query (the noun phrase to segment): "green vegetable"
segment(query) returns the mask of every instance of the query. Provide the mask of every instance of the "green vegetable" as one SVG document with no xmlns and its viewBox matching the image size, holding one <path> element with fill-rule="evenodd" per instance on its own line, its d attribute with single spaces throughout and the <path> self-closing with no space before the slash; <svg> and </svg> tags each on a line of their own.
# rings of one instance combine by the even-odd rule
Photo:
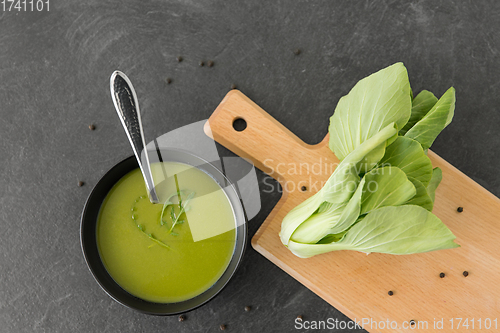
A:
<svg viewBox="0 0 500 333">
<path fill-rule="evenodd" d="M 434 203 L 435 200 L 435 192 L 442 179 L 442 171 L 440 168 L 436 167 L 437 168 L 433 169 L 432 177 L 427 187 L 427 192 Z"/>
<path fill-rule="evenodd" d="M 396 166 L 402 169 L 406 173 L 408 177 L 412 177 L 420 181 L 426 187 L 432 176 L 432 164 L 429 158 L 428 158 L 419 142 L 409 138 L 400 136 L 388 147 L 384 156 L 379 163 L 381 165 L 387 165 Z"/>
<path fill-rule="evenodd" d="M 381 145 L 385 146 L 386 141 L 397 133 L 394 123 L 391 123 L 371 138 L 362 143 L 357 149 L 349 154 L 337 167 L 326 183 L 320 191 L 290 211 L 283 220 L 280 235 L 283 244 L 287 245 L 291 236 L 297 228 L 301 224 L 317 211 L 324 202 L 335 204 L 340 204 L 347 203 L 351 198 L 359 182 L 359 177 L 355 170 L 358 163 L 369 153 Z M 328 226 L 323 228 L 328 231 Z M 324 217 L 319 221 L 325 221 Z M 326 221 L 319 223 L 321 224 L 326 223 Z"/>
<path fill-rule="evenodd" d="M 416 190 L 416 194 L 405 204 L 417 205 L 422 207 L 426 209 L 431 212 L 432 212 L 433 206 L 434 203 L 432 198 L 429 195 L 426 188 L 425 187 L 420 181 L 414 178 L 410 177 L 408 177 L 408 178 L 413 184 Z"/>
<path fill-rule="evenodd" d="M 416 190 L 412 182 L 408 179 L 406 175 L 400 168 L 392 166 L 386 166 L 386 167 L 374 169 L 365 175 L 366 183 L 365 187 L 363 191 L 360 215 L 366 214 L 381 207 L 401 205 L 410 199 L 415 196 Z"/>
<path fill-rule="evenodd" d="M 400 130 L 399 135 L 405 135 L 407 131 L 411 128 L 428 113 L 438 100 L 433 93 L 426 90 L 423 90 L 413 99 L 412 104 L 411 114 L 410 118 L 405 126 Z"/>
<path fill-rule="evenodd" d="M 324 211 L 319 210 L 300 225 L 294 232 L 291 238 L 293 241 L 305 243 L 315 243 L 322 239 L 329 234 L 339 234 L 345 231 L 355 223 L 360 215 L 364 215 L 372 211 L 381 207 L 399 205 L 403 204 L 415 195 L 415 188 L 402 170 L 396 167 L 382 167 L 384 168 L 373 169 L 363 177 L 355 193 L 347 204 L 332 204 Z"/>
<path fill-rule="evenodd" d="M 401 62 L 391 66 L 371 75 L 357 83 L 347 96 L 342 97 L 339 101 L 334 113 L 330 120 L 330 139 L 329 144 L 330 148 L 341 161 L 362 143 L 390 124 L 394 122 L 398 131 L 407 123 L 411 113 L 411 104 L 410 87 L 406 69 Z M 365 164 L 368 169 L 383 156 L 384 147 L 376 147 L 366 158 Z"/>
<path fill-rule="evenodd" d="M 406 132 L 405 136 L 413 139 L 421 143 L 421 144 L 424 149 L 428 149 L 432 144 L 438 135 L 452 120 L 454 114 L 455 104 L 455 90 L 452 86 L 437 102 L 427 114 Z"/>
<path fill-rule="evenodd" d="M 354 225 L 339 241 L 326 244 L 305 244 L 292 241 L 288 244 L 289 249 L 296 255 L 304 258 L 336 250 L 354 250 L 367 253 L 376 252 L 402 255 L 444 249 L 455 248 L 460 246 L 452 241 L 456 238 L 447 227 L 434 215 L 422 207 L 411 205 L 404 205 L 397 207 L 383 207 L 369 214 L 362 220 Z"/>
<path fill-rule="evenodd" d="M 289 212 L 282 221 L 280 236 L 282 243 L 300 258 L 336 250 L 351 250 L 397 254 L 408 254 L 457 247 L 454 235 L 432 212 L 436 189 L 443 177 L 440 168 L 433 169 L 426 152 L 440 132 L 450 123 L 454 112 L 455 92 L 452 87 L 438 100 L 431 92 L 423 91 L 413 99 L 406 70 L 402 63 L 396 63 L 358 82 L 348 95 L 341 98 L 330 121 L 330 148 L 341 161 L 322 189 Z"/>
</svg>

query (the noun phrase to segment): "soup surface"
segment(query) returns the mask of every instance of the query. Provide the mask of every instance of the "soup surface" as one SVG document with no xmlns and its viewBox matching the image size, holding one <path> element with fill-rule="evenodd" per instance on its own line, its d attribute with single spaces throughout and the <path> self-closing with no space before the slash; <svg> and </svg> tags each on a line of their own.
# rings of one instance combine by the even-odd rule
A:
<svg viewBox="0 0 500 333">
<path fill-rule="evenodd" d="M 97 240 L 100 256 L 109 274 L 120 286 L 131 294 L 145 300 L 160 303 L 178 302 L 195 297 L 210 288 L 226 270 L 234 252 L 236 235 L 234 214 L 230 203 L 225 193 L 217 183 L 203 171 L 184 164 L 172 162 L 152 163 L 152 170 L 159 198 L 163 204 L 153 204 L 148 200 L 147 192 L 140 169 L 135 169 L 123 177 L 108 194 L 100 210 L 97 226 Z"/>
</svg>

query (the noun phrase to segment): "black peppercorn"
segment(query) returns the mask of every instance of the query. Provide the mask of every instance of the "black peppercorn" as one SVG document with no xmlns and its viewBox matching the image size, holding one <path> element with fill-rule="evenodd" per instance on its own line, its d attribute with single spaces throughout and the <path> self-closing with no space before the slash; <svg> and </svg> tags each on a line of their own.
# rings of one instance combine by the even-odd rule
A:
<svg viewBox="0 0 500 333">
<path fill-rule="evenodd" d="M 226 329 L 226 325 L 222 324 L 220 326 L 220 330 L 225 330 Z"/>
<path fill-rule="evenodd" d="M 178 321 L 181 322 L 185 320 L 187 318 L 183 315 L 181 315 L 178 317 Z"/>
<path fill-rule="evenodd" d="M 204 62 L 202 61 L 200 61 L 199 64 L 200 67 L 203 67 L 204 66 Z"/>
<path fill-rule="evenodd" d="M 79 181 L 78 184 L 79 187 L 81 187 L 85 184 L 84 183 L 83 181 Z"/>
<path fill-rule="evenodd" d="M 94 129 L 95 131 L 95 126 L 96 125 L 93 124 L 89 125 L 89 129 L 93 131 Z"/>
<path fill-rule="evenodd" d="M 167 78 L 166 81 L 167 85 L 168 84 L 172 83 L 172 79 L 171 78 Z"/>
<path fill-rule="evenodd" d="M 209 67 L 213 67 L 214 66 L 214 62 L 211 60 L 210 59 L 207 63 L 208 68 Z"/>
<path fill-rule="evenodd" d="M 297 318 L 298 320 L 302 321 L 303 320 L 303 316 L 302 315 L 298 315 Z"/>
<path fill-rule="evenodd" d="M 411 320 L 410 322 L 410 326 L 411 324 L 412 326 L 416 324 L 415 320 Z"/>
<path fill-rule="evenodd" d="M 461 213 L 462 211 L 463 213 L 463 207 L 458 207 L 457 210 L 457 212 Z"/>
<path fill-rule="evenodd" d="M 301 189 L 302 191 L 306 191 L 307 189 L 307 187 L 306 186 L 302 186 Z"/>
<path fill-rule="evenodd" d="M 179 56 L 176 58 L 178 62 L 182 62 L 183 60 L 182 56 Z"/>
<path fill-rule="evenodd" d="M 445 273 L 441 272 L 439 275 L 440 278 L 444 278 L 445 277 Z"/>
<path fill-rule="evenodd" d="M 301 52 L 301 50 L 299 49 L 295 49 L 294 52 L 295 55 L 299 55 Z"/>
<path fill-rule="evenodd" d="M 388 295 L 391 296 L 394 294 L 393 291 L 388 291 Z"/>
<path fill-rule="evenodd" d="M 245 306 L 244 310 L 246 311 L 244 312 L 248 312 L 252 309 L 251 308 L 250 306 Z"/>
<path fill-rule="evenodd" d="M 238 87 L 234 84 L 232 84 L 231 87 L 231 89 L 235 89 Z"/>
<path fill-rule="evenodd" d="M 469 275 L 468 271 L 464 271 L 463 274 L 464 277 L 467 277 Z"/>
</svg>

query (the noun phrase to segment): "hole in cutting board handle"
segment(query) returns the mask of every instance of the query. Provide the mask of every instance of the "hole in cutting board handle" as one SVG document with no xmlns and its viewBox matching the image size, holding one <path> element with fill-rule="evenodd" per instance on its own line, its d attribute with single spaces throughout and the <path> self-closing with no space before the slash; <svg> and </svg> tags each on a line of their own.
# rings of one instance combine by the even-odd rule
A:
<svg viewBox="0 0 500 333">
<path fill-rule="evenodd" d="M 233 127 L 236 131 L 240 132 L 246 129 L 247 125 L 247 122 L 242 118 L 236 118 L 233 122 Z"/>
</svg>

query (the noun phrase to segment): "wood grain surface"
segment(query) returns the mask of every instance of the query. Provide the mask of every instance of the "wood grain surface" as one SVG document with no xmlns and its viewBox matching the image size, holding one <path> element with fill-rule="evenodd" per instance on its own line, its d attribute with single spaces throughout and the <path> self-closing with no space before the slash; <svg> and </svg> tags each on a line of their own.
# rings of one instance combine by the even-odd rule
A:
<svg viewBox="0 0 500 333">
<path fill-rule="evenodd" d="M 294 207 L 319 190 L 330 175 L 338 160 L 328 147 L 328 135 L 317 145 L 307 145 L 238 90 L 229 92 L 209 119 L 205 129 L 215 140 L 242 157 L 249 158 L 259 168 L 279 181 L 283 189 L 283 196 L 252 239 L 252 245 L 259 252 L 336 308 L 357 322 L 367 324 L 362 327 L 371 332 L 403 332 L 410 331 L 433 332 L 476 332 L 487 331 L 484 325 L 489 317 L 493 329 L 500 312 L 500 222 L 497 215 L 500 211 L 500 200 L 433 152 L 428 153 L 434 167 L 440 167 L 443 172 L 443 180 L 436 193 L 436 200 L 433 212 L 446 224 L 457 237 L 460 248 L 419 254 L 401 256 L 373 253 L 369 255 L 350 251 L 337 251 L 305 259 L 297 258 L 281 243 L 278 235 L 283 217 Z M 243 131 L 236 131 L 232 125 L 235 119 L 246 120 L 247 126 Z M 468 318 L 469 329 L 462 325 L 457 328 L 457 318 Z M 416 322 L 414 329 L 404 328 L 412 319 Z M 457 207 L 463 207 L 463 213 L 457 212 Z M 393 291 L 393 296 L 388 296 L 388 291 Z M 468 272 L 467 278 L 463 274 L 464 270 Z M 446 277 L 439 278 L 442 271 Z M 474 330 L 471 322 L 474 317 Z M 479 318 L 482 326 L 479 330 Z"/>
</svg>

